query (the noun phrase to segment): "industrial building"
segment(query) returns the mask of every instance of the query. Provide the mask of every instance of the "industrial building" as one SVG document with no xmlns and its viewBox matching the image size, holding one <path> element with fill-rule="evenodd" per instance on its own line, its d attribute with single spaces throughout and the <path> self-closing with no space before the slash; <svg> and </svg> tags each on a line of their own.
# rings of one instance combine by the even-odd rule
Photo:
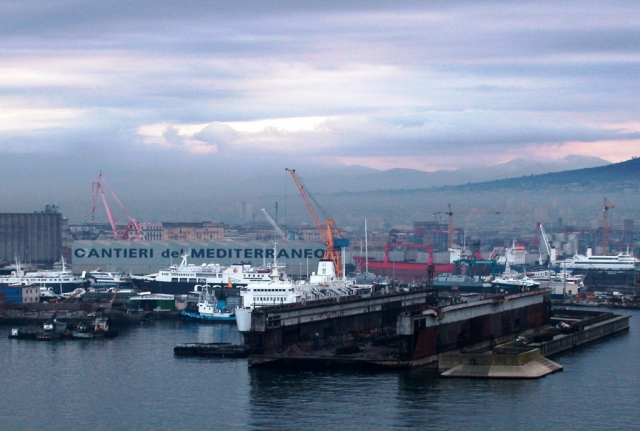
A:
<svg viewBox="0 0 640 431">
<path fill-rule="evenodd" d="M 60 260 L 67 233 L 67 220 L 59 213 L 33 212 L 35 213 L 0 213 L 0 261 L 11 262 L 17 259 L 24 263 L 28 263 L 49 266 Z"/>
</svg>

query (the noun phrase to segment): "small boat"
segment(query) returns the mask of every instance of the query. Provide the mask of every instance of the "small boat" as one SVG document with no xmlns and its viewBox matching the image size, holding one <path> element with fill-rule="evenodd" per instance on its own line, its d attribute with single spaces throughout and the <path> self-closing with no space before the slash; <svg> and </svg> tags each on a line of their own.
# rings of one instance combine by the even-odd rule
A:
<svg viewBox="0 0 640 431">
<path fill-rule="evenodd" d="M 117 335 L 117 332 L 109 330 L 109 319 L 105 317 L 96 317 L 91 323 L 87 324 L 80 324 L 72 333 L 72 338 L 87 339 L 91 339 L 105 337 L 111 337 Z"/>
<path fill-rule="evenodd" d="M 187 310 L 183 310 L 180 315 L 184 318 L 205 321 L 226 321 L 233 322 L 236 320 L 234 312 L 227 309 L 226 299 L 217 299 L 211 286 L 205 285 L 202 289 L 197 305 L 198 310 L 195 312 Z"/>
<path fill-rule="evenodd" d="M 33 329 L 11 328 L 8 338 L 15 339 L 35 339 L 40 330 Z"/>
</svg>

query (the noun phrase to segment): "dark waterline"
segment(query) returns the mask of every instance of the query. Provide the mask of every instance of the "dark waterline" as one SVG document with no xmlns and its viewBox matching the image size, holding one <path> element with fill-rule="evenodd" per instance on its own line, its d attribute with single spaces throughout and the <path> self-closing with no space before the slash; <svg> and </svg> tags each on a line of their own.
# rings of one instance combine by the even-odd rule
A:
<svg viewBox="0 0 640 431">
<path fill-rule="evenodd" d="M 409 371 L 376 373 L 338 372 L 282 372 L 248 369 L 246 360 L 179 358 L 173 357 L 173 346 L 185 342 L 240 341 L 235 326 L 187 324 L 180 322 L 160 322 L 121 329 L 120 337 L 108 340 L 41 342 L 7 339 L 9 327 L 1 327 L 0 350 L 0 430 L 207 430 L 265 430 L 494 429 L 498 430 L 613 429 L 640 429 L 639 331 L 640 311 L 623 311 L 632 315 L 631 330 L 554 357 L 566 371 L 531 381 L 445 379 L 424 368 Z"/>
</svg>

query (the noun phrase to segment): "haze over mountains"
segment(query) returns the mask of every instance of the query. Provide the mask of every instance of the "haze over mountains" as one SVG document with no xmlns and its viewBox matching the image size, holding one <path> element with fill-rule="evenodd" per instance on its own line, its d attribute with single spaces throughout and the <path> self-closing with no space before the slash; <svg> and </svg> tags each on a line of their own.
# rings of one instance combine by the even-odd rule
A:
<svg viewBox="0 0 640 431">
<path fill-rule="evenodd" d="M 284 167 L 295 168 L 307 188 L 334 219 L 356 225 L 365 218 L 377 220 L 378 224 L 408 224 L 416 220 L 434 219 L 434 213 L 445 211 L 450 202 L 460 213 L 475 208 L 511 210 L 526 208 L 530 213 L 526 222 L 553 220 L 563 215 L 567 220 L 598 217 L 604 191 L 610 190 L 612 202 L 616 193 L 625 193 L 608 183 L 638 178 L 638 159 L 613 165 L 602 159 L 577 156 L 570 156 L 560 160 L 536 161 L 517 159 L 503 164 L 451 171 L 426 172 L 407 169 L 377 170 L 363 167 L 338 165 L 326 166 L 307 164 L 272 166 L 261 166 L 253 160 L 246 167 L 186 165 L 176 160 L 174 169 L 162 168 L 146 161 L 134 168 L 130 162 L 103 174 L 131 215 L 140 221 L 191 221 L 214 220 L 233 224 L 244 220 L 239 219 L 242 201 L 252 204 L 255 221 L 264 222 L 260 209 L 265 207 L 273 216 L 278 202 L 280 223 L 311 223 L 310 218 L 291 177 Z M 91 181 L 95 180 L 99 171 L 96 162 L 73 166 L 63 159 L 56 160 L 58 174 L 44 179 L 38 174 L 52 165 L 51 160 L 31 158 L 29 170 L 22 169 L 15 159 L 5 158 L 0 163 L 2 174 L 13 186 L 4 188 L 1 208 L 2 212 L 28 212 L 42 210 L 46 203 L 57 203 L 62 213 L 73 223 L 91 221 Z M 637 212 L 637 199 L 618 203 L 615 216 L 633 217 Z M 126 218 L 113 198 L 107 197 L 118 222 L 125 222 Z M 102 203 L 98 201 L 93 221 L 107 221 Z M 575 183 L 585 180 L 586 188 L 577 187 Z"/>
</svg>

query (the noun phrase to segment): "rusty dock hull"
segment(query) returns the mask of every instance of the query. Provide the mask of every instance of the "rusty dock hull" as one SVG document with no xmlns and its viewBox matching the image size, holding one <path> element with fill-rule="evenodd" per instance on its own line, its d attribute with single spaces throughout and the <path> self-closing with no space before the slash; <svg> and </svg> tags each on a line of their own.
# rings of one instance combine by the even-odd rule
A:
<svg viewBox="0 0 640 431">
<path fill-rule="evenodd" d="M 499 296 L 487 296 L 481 300 L 439 309 L 433 306 L 431 292 L 424 290 L 313 306 L 285 308 L 268 307 L 257 311 L 252 317 L 252 330 L 245 340 L 250 348 L 249 365 L 257 367 L 312 368 L 328 368 L 332 367 L 368 369 L 387 368 L 410 368 L 437 363 L 439 353 L 486 347 L 511 340 L 515 334 L 532 332 L 550 322 L 551 313 L 549 291 L 542 290 Z"/>
</svg>

